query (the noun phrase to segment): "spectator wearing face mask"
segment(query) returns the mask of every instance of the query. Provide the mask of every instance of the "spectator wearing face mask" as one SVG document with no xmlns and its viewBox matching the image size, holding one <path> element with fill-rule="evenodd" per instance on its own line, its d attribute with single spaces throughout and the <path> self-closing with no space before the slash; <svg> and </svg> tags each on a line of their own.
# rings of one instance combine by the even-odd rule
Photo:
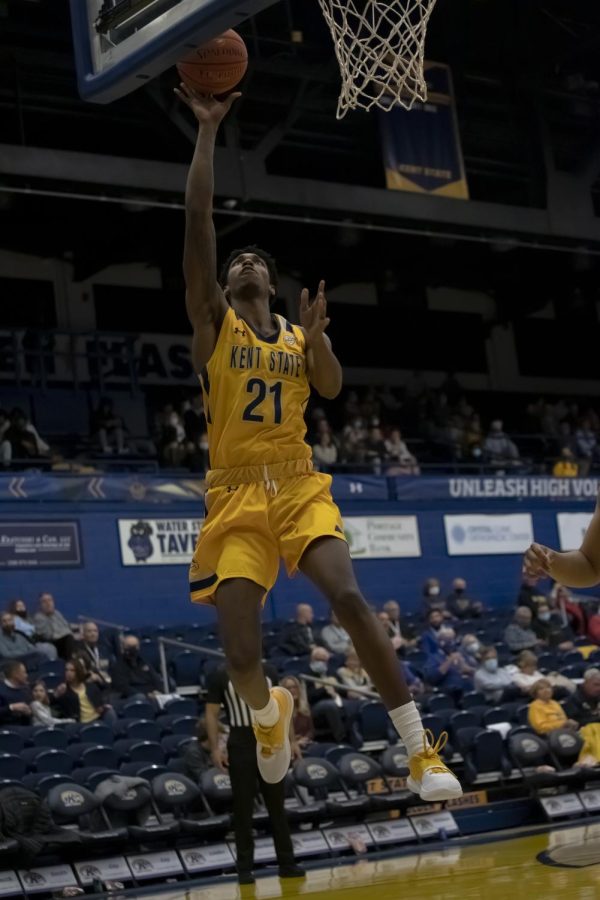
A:
<svg viewBox="0 0 600 900">
<path fill-rule="evenodd" d="M 450 617 L 450 613 L 446 610 L 446 602 L 441 596 L 441 587 L 438 578 L 428 578 L 425 582 L 423 588 L 423 597 L 424 611 L 426 612 L 432 609 L 440 609 L 446 618 Z"/>
<path fill-rule="evenodd" d="M 470 598 L 467 592 L 467 581 L 463 578 L 455 578 L 452 583 L 452 592 L 448 595 L 446 603 L 448 611 L 456 619 L 463 620 L 480 617 L 483 611 L 483 606 L 481 602 Z"/>
<path fill-rule="evenodd" d="M 564 652 L 574 649 L 574 635 L 572 630 L 568 624 L 564 624 L 559 613 L 553 613 L 547 603 L 541 603 L 537 609 L 537 614 L 532 623 L 532 628 L 540 641 L 542 641 L 552 649 L 557 649 Z"/>
<path fill-rule="evenodd" d="M 326 684 L 317 683 L 306 681 L 306 693 L 315 728 L 319 733 L 329 735 L 336 743 L 342 743 L 348 739 L 351 718 L 356 713 L 357 702 L 343 699 L 334 686 L 335 679 L 328 677 L 328 665 L 331 655 L 324 647 L 313 647 L 308 668 L 304 674 L 326 680 Z"/>
<path fill-rule="evenodd" d="M 454 643 L 455 635 L 454 631 L 444 620 L 443 613 L 437 609 L 432 609 L 427 613 L 426 618 L 427 627 L 421 636 L 421 648 L 430 654 L 437 652 L 440 648 L 444 648 L 448 649 L 450 645 Z"/>
<path fill-rule="evenodd" d="M 464 673 L 473 676 L 479 664 L 479 660 L 481 649 L 481 645 L 476 635 L 472 634 L 465 634 L 461 640 L 460 647 L 458 651 L 462 657 L 464 665 Z"/>
<path fill-rule="evenodd" d="M 491 646 L 482 649 L 480 662 L 474 674 L 474 682 L 475 690 L 480 691 L 484 695 L 486 702 L 497 704 L 508 698 L 506 692 L 510 691 L 512 683 L 511 674 L 503 667 L 499 666 L 497 651 L 495 647 Z"/>
</svg>

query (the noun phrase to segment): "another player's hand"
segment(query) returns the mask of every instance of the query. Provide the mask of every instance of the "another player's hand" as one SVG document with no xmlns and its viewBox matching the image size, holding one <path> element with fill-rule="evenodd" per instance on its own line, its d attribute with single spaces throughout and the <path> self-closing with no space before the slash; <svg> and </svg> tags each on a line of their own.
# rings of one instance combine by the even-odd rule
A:
<svg viewBox="0 0 600 900">
<path fill-rule="evenodd" d="M 533 543 L 525 553 L 523 564 L 523 571 L 525 575 L 534 578 L 552 577 L 552 568 L 555 556 L 555 551 L 537 543 Z"/>
<path fill-rule="evenodd" d="M 300 313 L 300 323 L 305 330 L 307 339 L 309 344 L 322 335 L 329 324 L 330 320 L 327 316 L 327 302 L 325 296 L 325 283 L 322 279 L 319 283 L 317 295 L 314 301 L 310 302 L 308 289 L 303 289 L 301 294 Z"/>
<path fill-rule="evenodd" d="M 203 95 L 189 87 L 181 81 L 179 88 L 174 89 L 175 94 L 190 108 L 199 122 L 203 124 L 211 124 L 217 127 L 225 116 L 226 116 L 234 102 L 241 96 L 241 92 L 234 92 L 221 101 L 210 95 Z"/>
<path fill-rule="evenodd" d="M 212 751 L 211 756 L 212 761 L 215 766 L 225 772 L 229 764 L 227 750 L 220 748 L 218 748 Z"/>
</svg>

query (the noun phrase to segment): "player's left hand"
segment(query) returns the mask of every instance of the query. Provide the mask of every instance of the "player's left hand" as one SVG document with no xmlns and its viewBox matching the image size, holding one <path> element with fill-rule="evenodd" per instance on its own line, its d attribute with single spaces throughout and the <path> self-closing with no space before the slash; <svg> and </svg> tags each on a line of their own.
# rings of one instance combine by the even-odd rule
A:
<svg viewBox="0 0 600 900">
<path fill-rule="evenodd" d="M 310 302 L 308 289 L 303 289 L 301 294 L 300 313 L 300 322 L 305 331 L 309 346 L 312 340 L 318 339 L 322 335 L 329 324 L 330 320 L 327 316 L 327 302 L 325 296 L 325 280 L 320 280 L 317 295 L 314 300 Z"/>
</svg>

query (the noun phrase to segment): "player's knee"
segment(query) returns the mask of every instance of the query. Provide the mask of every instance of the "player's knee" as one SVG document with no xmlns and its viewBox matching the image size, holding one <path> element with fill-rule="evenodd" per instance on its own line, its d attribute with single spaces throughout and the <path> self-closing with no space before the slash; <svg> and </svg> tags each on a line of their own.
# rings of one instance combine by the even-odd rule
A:
<svg viewBox="0 0 600 900">
<path fill-rule="evenodd" d="M 244 643 L 227 649 L 227 661 L 229 670 L 239 677 L 249 673 L 255 669 L 259 655 L 254 647 Z"/>
<path fill-rule="evenodd" d="M 365 600 L 357 587 L 341 587 L 330 599 L 332 607 L 341 623 L 345 617 L 355 617 L 369 614 L 369 610 Z"/>
</svg>

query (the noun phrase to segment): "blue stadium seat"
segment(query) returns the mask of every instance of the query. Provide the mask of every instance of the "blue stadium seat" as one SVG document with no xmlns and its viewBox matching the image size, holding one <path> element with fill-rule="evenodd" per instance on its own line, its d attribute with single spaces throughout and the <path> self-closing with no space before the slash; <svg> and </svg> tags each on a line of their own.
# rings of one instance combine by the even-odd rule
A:
<svg viewBox="0 0 600 900">
<path fill-rule="evenodd" d="M 160 741 L 161 735 L 161 728 L 157 721 L 141 719 L 137 720 L 127 721 L 126 727 L 124 731 L 124 736 L 128 739 Z"/>
<path fill-rule="evenodd" d="M 86 767 L 93 766 L 97 766 L 109 769 L 116 769 L 118 764 L 118 759 L 113 747 L 97 746 L 85 749 L 80 758 L 80 765 Z"/>
<path fill-rule="evenodd" d="M 482 720 L 484 726 L 486 727 L 490 725 L 512 721 L 508 716 L 513 712 L 508 710 L 503 706 L 496 706 L 489 709 L 484 712 Z"/>
<path fill-rule="evenodd" d="M 66 749 L 68 741 L 66 732 L 60 727 L 54 728 L 43 728 L 33 733 L 32 738 L 34 746 L 39 747 L 49 747 L 57 749 Z"/>
<path fill-rule="evenodd" d="M 539 655 L 538 660 L 538 669 L 545 674 L 548 672 L 555 671 L 558 667 L 558 656 L 553 652 L 544 652 Z"/>
<path fill-rule="evenodd" d="M 64 676 L 59 673 L 55 672 L 49 673 L 44 674 L 43 680 L 46 687 L 48 691 L 52 691 L 56 689 L 60 684 L 64 682 Z M 31 673 L 30 674 L 30 680 L 32 680 Z"/>
<path fill-rule="evenodd" d="M 172 734 L 162 737 L 160 742 L 166 757 L 167 758 L 180 756 L 183 752 L 185 745 L 194 739 L 191 736 L 182 734 Z"/>
<path fill-rule="evenodd" d="M 287 658 L 280 669 L 281 675 L 296 675 L 307 671 L 309 658 L 308 656 L 293 656 Z"/>
<path fill-rule="evenodd" d="M 188 716 L 198 716 L 198 701 L 192 698 L 177 698 L 167 702 L 163 708 L 162 712 L 167 715 Z"/>
<path fill-rule="evenodd" d="M 162 715 L 156 721 L 166 733 L 190 735 L 191 736 L 195 735 L 197 726 L 197 718 L 192 716 L 168 715 Z"/>
<path fill-rule="evenodd" d="M 481 692 L 475 691 L 471 691 L 465 693 L 462 697 L 461 703 L 463 710 L 468 710 L 474 707 L 486 707 L 486 701 L 484 696 Z"/>
<path fill-rule="evenodd" d="M 0 754 L 14 754 L 18 755 L 24 746 L 24 738 L 14 731 L 2 730 L 0 732 Z"/>
<path fill-rule="evenodd" d="M 584 658 L 581 652 L 577 650 L 572 650 L 567 652 L 562 656 L 561 661 L 561 666 L 570 665 L 576 665 L 584 663 Z"/>
<path fill-rule="evenodd" d="M 358 740 L 358 745 L 372 741 L 387 741 L 389 738 L 389 727 L 390 721 L 385 706 L 380 701 L 372 700 L 361 704 L 358 710 L 353 726 L 353 730 Z"/>
<path fill-rule="evenodd" d="M 73 758 L 63 750 L 51 748 L 43 748 L 43 752 L 38 755 L 35 760 L 34 764 L 36 772 L 45 772 L 59 774 L 67 774 L 71 773 L 74 763 Z"/>
<path fill-rule="evenodd" d="M 26 774 L 23 778 L 23 784 L 27 789 L 38 792 L 42 796 L 46 796 L 51 788 L 64 783 L 72 783 L 73 779 L 72 775 L 67 773 L 58 774 L 58 773 L 39 772 Z"/>
<path fill-rule="evenodd" d="M 128 765 L 137 765 L 136 777 L 143 778 L 147 780 L 151 783 L 154 778 L 160 775 L 165 774 L 170 770 L 165 764 L 154 764 L 145 762 L 141 763 L 137 762 Z"/>
<path fill-rule="evenodd" d="M 344 744 L 338 744 L 340 745 L 335 745 L 329 749 L 323 754 L 323 758 L 325 759 L 333 765 L 336 766 L 341 757 L 349 753 L 356 753 L 356 748 L 350 745 Z"/>
<path fill-rule="evenodd" d="M 118 768 L 110 769 L 100 766 L 87 766 L 75 769 L 71 776 L 72 780 L 87 787 L 91 790 L 94 791 L 98 784 L 105 780 L 113 775 L 119 775 Z"/>
<path fill-rule="evenodd" d="M 454 741 L 458 732 L 461 729 L 480 725 L 480 719 L 474 712 L 467 710 L 454 713 L 450 716 L 449 722 L 450 736 Z"/>
<path fill-rule="evenodd" d="M 441 693 L 435 693 L 430 695 L 427 700 L 427 708 L 430 713 L 435 713 L 442 710 L 446 710 L 455 708 L 455 702 L 453 698 L 446 694 L 439 692 Z"/>
<path fill-rule="evenodd" d="M 160 655 L 158 643 L 155 639 L 148 638 L 140 640 L 140 655 L 145 662 L 153 668 L 160 671 Z"/>
<path fill-rule="evenodd" d="M 129 749 L 128 755 L 131 762 L 145 762 L 160 765 L 164 763 L 165 759 L 165 755 L 160 743 L 153 741 L 137 741 L 132 744 Z"/>
<path fill-rule="evenodd" d="M 582 677 L 586 667 L 584 663 L 581 662 L 579 663 L 563 666 L 561 666 L 560 673 L 567 678 L 572 679 L 577 679 Z"/>
<path fill-rule="evenodd" d="M 147 719 L 154 719 L 156 714 L 156 710 L 153 704 L 147 700 L 131 700 L 123 703 L 118 710 L 118 715 L 124 718 Z"/>
<path fill-rule="evenodd" d="M 497 731 L 487 731 L 483 730 L 476 735 L 464 759 L 465 763 L 465 779 L 468 784 L 481 780 L 496 782 L 511 773 L 511 765 L 505 754 L 503 739 Z"/>
<path fill-rule="evenodd" d="M 26 763 L 21 757 L 15 754 L 7 753 L 0 753 L 0 780 L 18 780 L 22 779 L 26 771 Z"/>
<path fill-rule="evenodd" d="M 440 734 L 444 729 L 444 721 L 441 716 L 434 714 L 427 714 L 422 716 L 423 729 L 431 731 L 436 739 L 438 738 Z"/>
<path fill-rule="evenodd" d="M 79 741 L 83 743 L 90 743 L 105 746 L 111 746 L 114 742 L 114 734 L 112 728 L 105 724 L 101 723 L 92 723 L 82 727 L 79 733 Z"/>
<path fill-rule="evenodd" d="M 57 659 L 55 660 L 43 660 L 38 666 L 38 671 L 39 677 L 45 681 L 47 675 L 52 674 L 60 675 L 64 681 L 64 672 L 65 664 L 62 659 Z"/>
</svg>

